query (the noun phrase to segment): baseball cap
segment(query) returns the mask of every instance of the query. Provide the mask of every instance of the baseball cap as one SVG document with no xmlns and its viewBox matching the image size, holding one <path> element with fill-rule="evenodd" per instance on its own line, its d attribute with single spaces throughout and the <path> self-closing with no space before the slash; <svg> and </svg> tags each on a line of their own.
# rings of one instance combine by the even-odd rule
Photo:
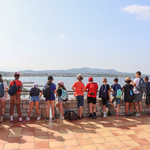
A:
<svg viewBox="0 0 150 150">
<path fill-rule="evenodd" d="M 93 81 L 93 79 L 94 78 L 90 77 L 89 76 L 88 81 Z"/>
<path fill-rule="evenodd" d="M 18 76 L 19 75 L 20 77 L 20 74 L 17 70 L 14 74 L 14 76 Z"/>
<path fill-rule="evenodd" d="M 106 107 L 109 107 L 110 105 L 110 101 L 108 99 L 106 102 Z"/>
<path fill-rule="evenodd" d="M 62 81 L 58 81 L 57 84 L 64 85 L 64 82 Z"/>
<path fill-rule="evenodd" d="M 38 88 L 38 84 L 36 83 L 34 83 L 33 86 L 34 87 Z"/>
</svg>

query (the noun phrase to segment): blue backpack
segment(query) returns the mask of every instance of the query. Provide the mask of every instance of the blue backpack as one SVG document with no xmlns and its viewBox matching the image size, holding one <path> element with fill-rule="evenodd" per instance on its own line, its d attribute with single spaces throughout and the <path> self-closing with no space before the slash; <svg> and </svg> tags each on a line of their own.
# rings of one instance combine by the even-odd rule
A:
<svg viewBox="0 0 150 150">
<path fill-rule="evenodd" d="M 4 97 L 4 86 L 3 82 L 0 82 L 0 98 Z"/>
<path fill-rule="evenodd" d="M 9 88 L 8 92 L 10 96 L 14 96 L 12 95 L 16 94 L 17 90 L 18 92 L 18 86 L 17 88 L 16 83 L 14 79 L 14 85 Z"/>
<path fill-rule="evenodd" d="M 122 93 L 122 89 L 120 85 L 118 84 L 117 83 L 114 89 L 114 96 L 116 96 L 116 98 L 121 98 L 123 91 Z"/>
<path fill-rule="evenodd" d="M 62 91 L 61 98 L 63 101 L 67 101 L 69 96 L 68 95 L 67 91 L 61 88 Z"/>
<path fill-rule="evenodd" d="M 108 90 L 107 85 L 103 84 L 100 89 L 99 93 L 99 97 L 102 98 L 107 98 L 108 96 Z"/>
</svg>

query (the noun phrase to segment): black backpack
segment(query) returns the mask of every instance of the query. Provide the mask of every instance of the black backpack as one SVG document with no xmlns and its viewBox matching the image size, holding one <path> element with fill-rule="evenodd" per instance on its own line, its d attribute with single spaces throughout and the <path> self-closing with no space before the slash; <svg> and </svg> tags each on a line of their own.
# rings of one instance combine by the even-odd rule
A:
<svg viewBox="0 0 150 150">
<path fill-rule="evenodd" d="M 43 90 L 43 95 L 45 98 L 49 98 L 51 94 L 51 87 L 50 86 L 52 85 L 47 85 L 43 88 L 42 92 Z"/>
<path fill-rule="evenodd" d="M 73 111 L 67 110 L 65 116 L 67 118 L 71 121 L 73 120 L 77 120 L 78 119 L 78 115 Z"/>
<path fill-rule="evenodd" d="M 12 96 L 17 93 L 18 89 L 17 85 L 16 84 L 15 80 L 13 81 L 14 83 L 14 85 L 9 88 L 8 92 L 10 96 Z"/>
<path fill-rule="evenodd" d="M 150 97 L 150 82 L 146 82 L 146 96 Z"/>
<path fill-rule="evenodd" d="M 4 97 L 4 86 L 3 82 L 0 82 L 0 98 Z"/>
<path fill-rule="evenodd" d="M 30 96 L 39 96 L 39 89 L 35 88 L 32 88 L 30 91 Z"/>
<path fill-rule="evenodd" d="M 128 88 L 125 96 L 128 101 L 131 102 L 135 99 L 135 94 L 133 92 L 133 87 L 132 86 L 128 86 L 130 87 Z"/>
</svg>

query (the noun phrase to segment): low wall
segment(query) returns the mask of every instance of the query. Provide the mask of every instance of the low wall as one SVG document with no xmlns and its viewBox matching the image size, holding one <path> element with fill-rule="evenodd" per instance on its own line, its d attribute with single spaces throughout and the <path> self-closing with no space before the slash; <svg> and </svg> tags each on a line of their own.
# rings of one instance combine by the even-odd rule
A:
<svg viewBox="0 0 150 150">
<path fill-rule="evenodd" d="M 63 102 L 64 110 L 64 111 L 68 109 L 71 110 L 75 111 L 77 114 L 78 109 L 77 104 L 77 102 L 75 98 L 68 98 L 70 99 L 66 102 Z M 22 98 L 21 103 L 21 107 L 22 117 L 26 117 L 28 115 L 29 103 L 29 99 Z M 44 99 L 40 99 L 40 103 L 39 108 L 41 117 L 46 117 L 46 101 Z M 102 100 L 98 98 L 97 100 L 96 107 L 96 112 L 97 116 L 102 116 L 102 111 L 101 113 L 102 107 Z M 89 115 L 89 109 L 86 97 L 84 100 L 83 116 L 85 116 L 85 117 Z M 10 116 L 10 101 L 8 100 L 6 100 L 6 104 L 5 109 L 6 107 L 5 114 L 5 118 L 9 118 Z M 124 100 L 121 100 L 120 107 L 120 115 L 125 115 L 125 107 Z M 146 114 L 148 111 L 148 109 L 145 103 L 145 102 L 144 98 L 142 102 L 143 103 L 142 114 Z M 36 116 L 35 105 L 31 113 L 31 118 L 35 118 Z M 18 116 L 16 108 L 16 105 L 14 108 L 14 115 L 13 113 L 14 118 L 17 118 Z M 114 111 L 112 107 L 110 105 L 109 110 L 113 116 L 114 115 Z M 56 117 L 60 116 L 59 115 L 59 112 L 56 108 Z M 137 112 L 136 111 L 134 106 L 133 109 L 133 113 Z M 56 104 L 57 102 L 57 97 L 56 99 Z"/>
</svg>

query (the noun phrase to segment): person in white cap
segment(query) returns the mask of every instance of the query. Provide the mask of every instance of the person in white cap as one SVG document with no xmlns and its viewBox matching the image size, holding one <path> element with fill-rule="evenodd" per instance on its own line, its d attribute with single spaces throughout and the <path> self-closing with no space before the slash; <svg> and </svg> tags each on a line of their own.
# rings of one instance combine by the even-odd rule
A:
<svg viewBox="0 0 150 150">
<path fill-rule="evenodd" d="M 39 114 L 39 106 L 40 98 L 42 95 L 42 91 L 38 88 L 38 84 L 35 83 L 33 86 L 33 88 L 31 88 L 29 93 L 30 97 L 30 102 L 29 100 L 30 104 L 30 107 L 28 113 L 28 117 L 25 118 L 27 119 L 25 120 L 30 121 L 30 115 L 33 108 L 34 102 L 35 104 L 35 105 L 37 116 L 37 120 L 40 120 L 41 118 Z"/>
<path fill-rule="evenodd" d="M 17 110 L 19 118 L 19 123 L 22 123 L 26 121 L 22 119 L 21 111 L 20 106 L 21 101 L 20 94 L 22 90 L 22 86 L 23 86 L 21 81 L 19 80 L 20 76 L 20 74 L 18 71 L 14 73 L 15 80 L 12 80 L 10 83 L 10 84 L 9 88 L 13 86 L 15 83 L 18 89 L 18 90 L 15 95 L 10 96 L 10 122 L 13 123 L 13 114 L 14 104 L 16 104 L 17 108 Z"/>
</svg>

